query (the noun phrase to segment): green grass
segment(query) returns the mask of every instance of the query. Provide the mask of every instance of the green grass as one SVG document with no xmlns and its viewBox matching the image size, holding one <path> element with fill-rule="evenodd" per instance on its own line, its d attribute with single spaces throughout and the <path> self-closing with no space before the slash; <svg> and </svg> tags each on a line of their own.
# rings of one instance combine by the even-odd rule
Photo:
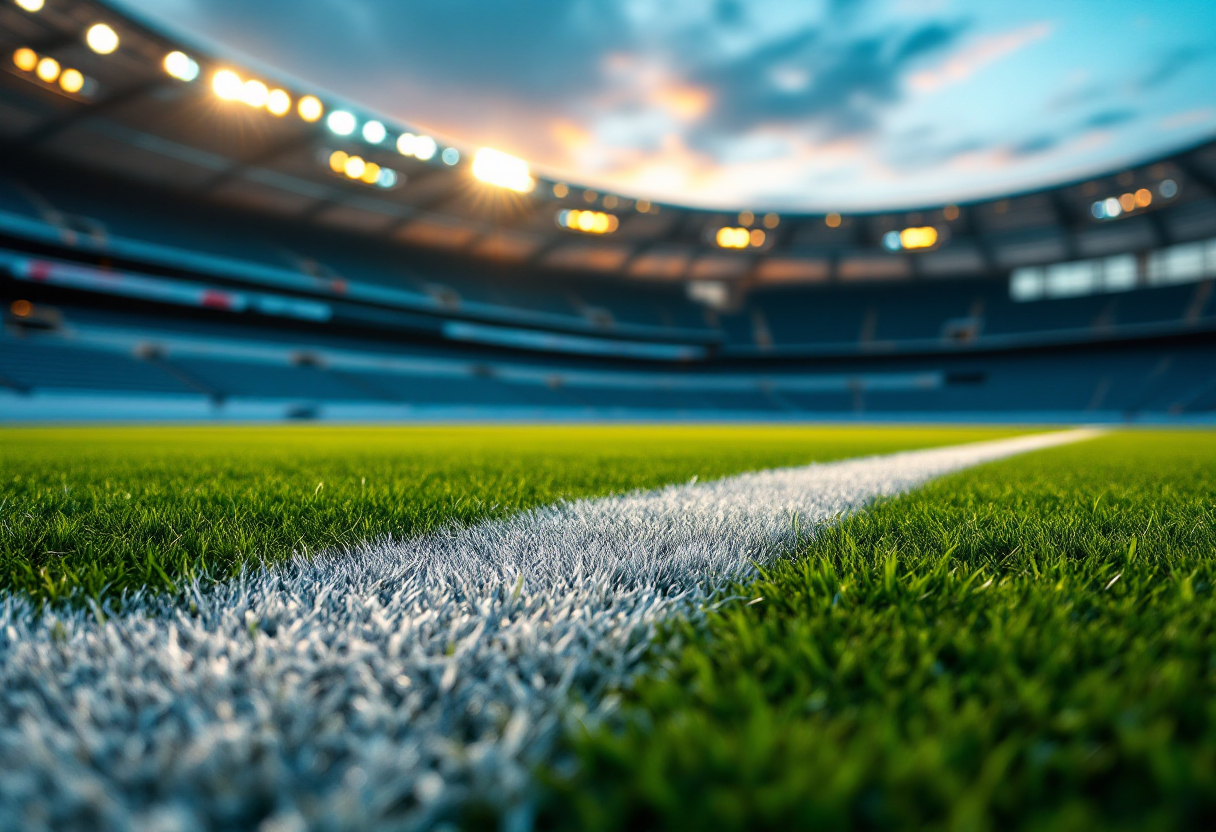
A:
<svg viewBox="0 0 1216 832">
<path fill-rule="evenodd" d="M 983 830 L 1202 829 L 1216 823 L 1216 434 L 1136 432 L 1029 455 L 964 472 L 867 511 L 822 534 L 700 623 L 677 623 L 658 644 L 651 671 L 622 694 L 623 706 L 610 724 L 574 730 L 569 745 L 573 765 L 546 772 L 552 791 L 544 817 L 548 826 L 590 829 L 926 829 Z"/>
<path fill-rule="evenodd" d="M 131 590 L 173 591 L 187 578 L 224 579 L 246 566 L 382 536 L 411 537 L 448 523 L 464 524 L 561 499 L 624 491 L 697 477 L 716 477 L 744 470 L 990 438 L 1017 432 L 1009 430 L 677 426 L 673 427 L 389 428 L 272 427 L 0 429 L 0 591 L 18 591 L 44 601 L 86 598 L 112 600 Z"/>
</svg>

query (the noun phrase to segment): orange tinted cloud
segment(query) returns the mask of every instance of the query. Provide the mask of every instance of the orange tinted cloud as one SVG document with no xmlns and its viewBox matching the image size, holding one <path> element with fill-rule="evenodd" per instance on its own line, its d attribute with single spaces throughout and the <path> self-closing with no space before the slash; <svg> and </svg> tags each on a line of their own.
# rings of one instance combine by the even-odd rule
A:
<svg viewBox="0 0 1216 832">
<path fill-rule="evenodd" d="M 914 74 L 909 79 L 909 87 L 918 92 L 932 92 L 947 86 L 963 82 L 987 66 L 1013 54 L 1049 36 L 1053 30 L 1051 24 L 1040 22 L 999 35 L 984 37 L 953 55 L 937 66 Z"/>
</svg>

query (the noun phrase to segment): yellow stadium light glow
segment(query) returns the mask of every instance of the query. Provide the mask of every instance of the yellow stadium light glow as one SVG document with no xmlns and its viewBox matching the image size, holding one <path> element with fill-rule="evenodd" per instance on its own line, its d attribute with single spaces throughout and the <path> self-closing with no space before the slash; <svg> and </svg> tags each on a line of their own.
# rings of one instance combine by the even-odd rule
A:
<svg viewBox="0 0 1216 832">
<path fill-rule="evenodd" d="M 269 95 L 269 91 L 266 85 L 260 81 L 251 79 L 245 82 L 242 87 L 241 96 L 241 100 L 248 105 L 255 108 L 263 108 L 267 103 Z"/>
<path fill-rule="evenodd" d="M 74 94 L 80 92 L 84 85 L 84 76 L 78 70 L 69 68 L 63 71 L 59 78 L 59 84 L 64 91 Z"/>
<path fill-rule="evenodd" d="M 719 247 L 731 249 L 742 249 L 746 248 L 750 245 L 751 237 L 750 233 L 747 228 L 731 227 L 724 227 L 719 229 L 715 236 L 715 239 Z"/>
<path fill-rule="evenodd" d="M 841 215 L 839 213 L 831 212 L 825 218 L 825 224 L 830 228 L 837 228 L 841 225 L 842 221 Z"/>
<path fill-rule="evenodd" d="M 230 70 L 219 70 L 213 77 L 212 86 L 215 93 L 220 99 L 228 101 L 236 100 L 242 97 L 244 85 L 239 75 Z"/>
<path fill-rule="evenodd" d="M 751 231 L 749 236 L 750 240 L 750 245 L 754 247 L 759 247 L 763 245 L 766 239 L 766 235 L 764 231 L 760 229 L 755 229 Z"/>
<path fill-rule="evenodd" d="M 636 204 L 636 210 L 640 213 L 648 213 L 651 207 L 651 203 L 647 200 L 639 199 Z"/>
<path fill-rule="evenodd" d="M 13 62 L 18 69 L 25 72 L 30 72 L 34 70 L 38 63 L 38 56 L 32 49 L 26 48 L 20 48 L 13 53 Z"/>
<path fill-rule="evenodd" d="M 482 182 L 522 193 L 532 192 L 536 184 L 526 162 L 503 152 L 489 148 L 481 148 L 476 153 L 472 167 L 473 176 Z"/>
<path fill-rule="evenodd" d="M 329 158 L 329 163 L 332 170 L 336 173 L 344 173 L 347 162 L 349 158 L 348 154 L 340 149 L 332 153 Z"/>
<path fill-rule="evenodd" d="M 1135 202 L 1138 207 L 1148 207 L 1152 201 L 1152 193 L 1147 189 L 1142 188 L 1135 192 Z"/>
<path fill-rule="evenodd" d="M 1137 206 L 1135 195 L 1131 193 L 1126 193 L 1119 197 L 1120 204 L 1124 212 L 1132 212 Z"/>
<path fill-rule="evenodd" d="M 360 156 L 350 156 L 345 163 L 344 171 L 346 176 L 352 179 L 358 179 L 362 177 L 367 167 L 366 163 Z"/>
<path fill-rule="evenodd" d="M 553 186 L 553 193 L 556 198 L 565 198 L 569 193 L 569 189 L 567 185 L 563 183 L 558 183 Z"/>
<path fill-rule="evenodd" d="M 44 6 L 44 0 L 16 0 L 17 5 L 24 10 L 31 13 L 35 13 L 41 10 Z"/>
<path fill-rule="evenodd" d="M 96 23 L 86 31 L 86 42 L 90 49 L 101 55 L 108 55 L 114 52 L 119 46 L 119 37 L 113 28 L 104 23 Z"/>
<path fill-rule="evenodd" d="M 938 233 L 935 227 L 916 227 L 904 229 L 899 235 L 900 243 L 904 249 L 920 249 L 932 247 L 938 240 Z"/>
<path fill-rule="evenodd" d="M 581 232 L 593 234 L 606 234 L 615 232 L 619 226 L 619 218 L 614 215 L 590 210 L 560 210 L 556 216 L 557 224 L 562 227 Z"/>
<path fill-rule="evenodd" d="M 36 73 L 39 78 L 47 83 L 52 83 L 57 79 L 60 73 L 60 64 L 52 58 L 48 57 L 44 57 L 37 63 Z"/>
<path fill-rule="evenodd" d="M 415 143 L 417 139 L 417 135 L 410 133 L 402 133 L 398 138 L 396 142 L 396 147 L 399 153 L 404 156 L 413 156 L 415 152 Z"/>
<path fill-rule="evenodd" d="M 198 63 L 181 51 L 174 51 L 167 54 L 163 61 L 163 67 L 170 76 L 186 82 L 190 82 L 196 79 L 199 73 Z"/>
<path fill-rule="evenodd" d="M 299 100 L 297 110 L 300 117 L 305 121 L 311 123 L 318 121 L 322 116 L 324 112 L 323 106 L 317 97 L 308 95 L 303 97 Z"/>
<path fill-rule="evenodd" d="M 281 89 L 273 89 L 268 94 L 266 106 L 268 111 L 276 116 L 281 117 L 288 113 L 291 109 L 292 103 L 291 99 L 288 93 Z"/>
<path fill-rule="evenodd" d="M 778 214 L 774 213 L 769 213 L 764 216 L 763 222 L 764 226 L 769 229 L 775 229 L 780 223 L 780 218 Z"/>
<path fill-rule="evenodd" d="M 366 162 L 363 174 L 358 178 L 363 182 L 370 185 L 374 184 L 378 181 L 381 169 L 378 164 L 371 162 Z"/>
</svg>

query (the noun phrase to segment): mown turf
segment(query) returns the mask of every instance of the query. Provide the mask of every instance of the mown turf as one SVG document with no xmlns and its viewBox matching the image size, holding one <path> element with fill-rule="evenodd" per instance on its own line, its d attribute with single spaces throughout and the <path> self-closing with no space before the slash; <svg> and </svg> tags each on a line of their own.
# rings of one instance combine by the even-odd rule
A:
<svg viewBox="0 0 1216 832">
<path fill-rule="evenodd" d="M 716 477 L 744 470 L 992 438 L 1018 432 L 1013 430 L 706 427 L 381 428 L 273 427 L 8 429 L 0 431 L 0 591 L 20 591 L 42 600 L 76 598 L 113 599 L 130 590 L 166 591 L 193 577 L 224 579 L 249 564 L 390 535 L 404 537 L 420 534 L 446 523 L 467 523 L 562 499 L 651 487 L 692 477 Z"/>
<path fill-rule="evenodd" d="M 940 829 L 963 830 L 1202 829 L 1216 827 L 1216 435 L 1211 433 L 1126 433 L 984 466 L 883 504 L 824 533 L 698 624 L 676 624 L 657 650 L 652 672 L 627 691 L 616 722 L 571 734 L 571 764 L 545 773 L 553 790 L 544 817 L 549 827 L 593 829 Z"/>
</svg>

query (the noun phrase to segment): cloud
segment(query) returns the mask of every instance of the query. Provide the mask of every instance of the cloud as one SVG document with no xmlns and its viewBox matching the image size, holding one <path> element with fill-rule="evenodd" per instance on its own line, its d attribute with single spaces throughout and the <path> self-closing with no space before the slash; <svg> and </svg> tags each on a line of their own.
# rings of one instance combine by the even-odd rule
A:
<svg viewBox="0 0 1216 832">
<path fill-rule="evenodd" d="M 1050 36 L 1053 30 L 1052 24 L 1039 22 L 1003 34 L 983 37 L 964 49 L 952 55 L 939 65 L 913 74 L 908 81 L 910 88 L 921 93 L 929 93 L 967 80 L 988 66 Z"/>
</svg>

